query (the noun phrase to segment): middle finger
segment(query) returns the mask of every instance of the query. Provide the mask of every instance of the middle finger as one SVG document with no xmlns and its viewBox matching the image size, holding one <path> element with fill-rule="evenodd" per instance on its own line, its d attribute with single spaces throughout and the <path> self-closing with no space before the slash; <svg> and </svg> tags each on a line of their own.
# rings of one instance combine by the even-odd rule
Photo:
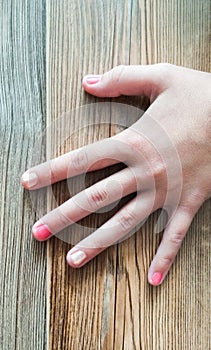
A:
<svg viewBox="0 0 211 350">
<path fill-rule="evenodd" d="M 140 190 L 140 188 L 144 189 L 144 185 L 146 182 L 146 174 L 139 169 L 133 168 L 126 168 L 102 180 L 77 194 L 73 197 L 41 218 L 33 227 L 32 232 L 34 237 L 38 240 L 45 240 L 49 238 L 54 234 L 57 233 L 66 227 L 72 224 L 94 212 L 104 207 L 129 194 Z"/>
</svg>

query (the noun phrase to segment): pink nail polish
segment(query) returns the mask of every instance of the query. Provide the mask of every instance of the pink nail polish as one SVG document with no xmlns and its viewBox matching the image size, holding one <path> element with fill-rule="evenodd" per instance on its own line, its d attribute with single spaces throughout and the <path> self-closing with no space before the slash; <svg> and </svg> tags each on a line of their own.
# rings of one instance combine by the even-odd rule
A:
<svg viewBox="0 0 211 350">
<path fill-rule="evenodd" d="M 73 264 L 77 266 L 81 264 L 87 257 L 85 253 L 82 251 L 79 250 L 75 251 L 70 251 L 67 256 L 67 262 Z"/>
<path fill-rule="evenodd" d="M 161 282 L 162 278 L 162 274 L 159 272 L 155 272 L 152 277 L 151 279 L 151 283 L 155 285 L 157 285 Z"/>
<path fill-rule="evenodd" d="M 94 84 L 98 83 L 101 79 L 101 76 L 99 75 L 97 76 L 92 76 L 86 77 L 86 80 L 87 84 Z"/>
<path fill-rule="evenodd" d="M 48 226 L 49 225 L 43 224 L 36 225 L 36 223 L 33 227 L 32 232 L 35 239 L 40 240 L 45 240 L 49 238 L 52 234 L 49 229 Z"/>
</svg>

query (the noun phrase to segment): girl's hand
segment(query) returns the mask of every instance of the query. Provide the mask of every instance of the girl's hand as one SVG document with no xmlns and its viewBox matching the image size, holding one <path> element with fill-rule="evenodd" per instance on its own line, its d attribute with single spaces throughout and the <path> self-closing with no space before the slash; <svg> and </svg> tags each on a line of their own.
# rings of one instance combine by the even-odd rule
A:
<svg viewBox="0 0 211 350">
<path fill-rule="evenodd" d="M 163 281 L 175 258 L 194 216 L 203 202 L 211 196 L 211 74 L 166 64 L 157 64 L 145 66 L 119 66 L 102 75 L 91 75 L 84 77 L 83 86 L 86 91 L 98 97 L 116 97 L 122 95 L 144 95 L 150 98 L 151 104 L 145 115 L 129 128 L 112 137 L 70 152 L 55 159 L 29 169 L 22 177 L 22 185 L 27 189 L 36 189 L 85 172 L 102 168 L 118 162 L 123 162 L 127 164 L 126 168 L 104 179 L 79 193 L 60 206 L 41 218 L 33 227 L 33 235 L 38 241 L 46 240 L 65 227 L 99 209 L 129 194 L 137 191 L 137 195 L 109 220 L 89 236 L 84 239 L 67 253 L 67 263 L 73 267 L 81 267 L 107 247 L 123 237 L 152 212 L 163 207 L 168 211 L 170 217 L 159 247 L 149 269 L 148 279 L 151 284 L 158 285 Z M 50 176 L 46 176 L 50 171 Z"/>
</svg>

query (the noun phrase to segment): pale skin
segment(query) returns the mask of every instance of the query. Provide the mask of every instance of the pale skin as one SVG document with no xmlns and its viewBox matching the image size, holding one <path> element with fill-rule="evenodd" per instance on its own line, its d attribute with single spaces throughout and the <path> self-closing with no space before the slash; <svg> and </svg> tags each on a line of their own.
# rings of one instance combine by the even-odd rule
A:
<svg viewBox="0 0 211 350">
<path fill-rule="evenodd" d="M 127 167 L 84 190 L 40 219 L 33 227 L 32 232 L 35 239 L 42 241 L 47 239 L 72 223 L 109 204 L 130 193 L 137 192 L 136 197 L 130 201 L 123 207 L 110 219 L 93 233 L 77 244 L 67 253 L 67 263 L 73 267 L 81 267 L 109 246 L 119 240 L 153 212 L 159 208 L 165 208 L 170 215 L 160 244 L 149 268 L 148 275 L 148 281 L 153 285 L 160 285 L 166 276 L 179 250 L 193 219 L 203 202 L 211 197 L 211 74 L 163 63 L 154 65 L 142 66 L 118 66 L 102 75 L 89 75 L 84 77 L 82 85 L 87 92 L 99 97 L 117 97 L 121 95 L 144 95 L 149 97 L 151 104 L 145 115 L 131 127 L 112 137 L 70 152 L 60 157 L 27 170 L 23 175 L 21 181 L 25 189 L 34 190 L 82 173 L 103 168 L 119 162 L 124 162 Z"/>
</svg>

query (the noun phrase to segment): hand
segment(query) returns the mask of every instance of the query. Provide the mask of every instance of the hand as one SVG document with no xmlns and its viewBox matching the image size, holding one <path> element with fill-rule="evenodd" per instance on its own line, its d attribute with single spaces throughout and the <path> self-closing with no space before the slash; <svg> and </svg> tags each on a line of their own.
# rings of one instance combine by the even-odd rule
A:
<svg viewBox="0 0 211 350">
<path fill-rule="evenodd" d="M 150 98 L 151 104 L 145 115 L 129 128 L 112 137 L 70 152 L 55 159 L 29 169 L 22 177 L 22 184 L 25 188 L 33 190 L 81 173 L 102 168 L 118 162 L 124 162 L 127 167 L 79 193 L 40 219 L 33 227 L 33 236 L 39 240 L 46 240 L 65 227 L 99 209 L 129 194 L 137 191 L 137 195 L 123 207 L 109 220 L 89 236 L 84 239 L 69 251 L 67 255 L 67 262 L 73 267 L 81 267 L 107 247 L 123 237 L 152 212 L 160 208 L 164 208 L 168 211 L 169 219 L 159 247 L 149 269 L 148 279 L 151 284 L 158 285 L 164 280 L 175 258 L 194 216 L 203 202 L 211 196 L 211 74 L 197 71 L 167 64 L 159 64 L 146 66 L 119 66 L 100 76 L 85 76 L 83 82 L 83 87 L 89 93 L 99 97 L 116 97 L 122 95 L 144 95 Z"/>
</svg>

